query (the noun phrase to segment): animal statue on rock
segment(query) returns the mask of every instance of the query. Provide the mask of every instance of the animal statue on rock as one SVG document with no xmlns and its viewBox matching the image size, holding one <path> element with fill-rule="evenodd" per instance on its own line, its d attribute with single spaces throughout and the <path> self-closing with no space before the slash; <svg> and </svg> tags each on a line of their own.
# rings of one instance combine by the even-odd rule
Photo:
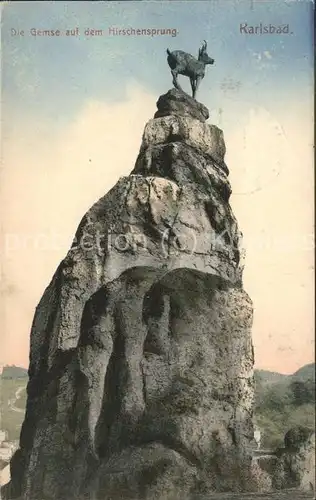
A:
<svg viewBox="0 0 316 500">
<path fill-rule="evenodd" d="M 192 96 L 194 99 L 201 81 L 205 75 L 205 68 L 207 64 L 214 64 L 215 60 L 208 56 L 207 51 L 207 43 L 204 39 L 202 46 L 199 50 L 198 59 L 190 54 L 180 50 L 178 50 L 171 52 L 167 48 L 167 53 L 168 55 L 167 60 L 170 67 L 173 80 L 174 87 L 182 91 L 182 89 L 178 81 L 178 74 L 188 76 L 190 80 L 192 92 Z"/>
</svg>

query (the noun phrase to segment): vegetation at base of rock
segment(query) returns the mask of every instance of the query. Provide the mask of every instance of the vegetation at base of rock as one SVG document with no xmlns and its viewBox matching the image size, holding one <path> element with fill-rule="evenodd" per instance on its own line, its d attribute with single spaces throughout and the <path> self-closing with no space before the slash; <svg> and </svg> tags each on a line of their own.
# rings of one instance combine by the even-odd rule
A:
<svg viewBox="0 0 316 500">
<path fill-rule="evenodd" d="M 255 370 L 256 390 L 256 403 L 255 412 L 256 422 L 262 433 L 262 448 L 274 449 L 284 445 L 284 435 L 286 431 L 299 425 L 303 426 L 312 430 L 315 428 L 315 364 L 310 364 L 303 367 L 295 373 L 289 376 L 262 370 Z"/>
</svg>

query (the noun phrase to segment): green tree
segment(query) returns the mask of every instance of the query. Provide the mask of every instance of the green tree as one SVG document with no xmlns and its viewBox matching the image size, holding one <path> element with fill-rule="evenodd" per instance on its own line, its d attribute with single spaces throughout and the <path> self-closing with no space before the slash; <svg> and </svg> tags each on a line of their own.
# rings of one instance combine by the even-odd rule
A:
<svg viewBox="0 0 316 500">
<path fill-rule="evenodd" d="M 295 406 L 299 406 L 303 404 L 310 403 L 315 403 L 315 383 L 310 379 L 305 381 L 299 380 L 293 380 L 290 385 L 290 389 L 292 398 L 292 401 Z"/>
</svg>

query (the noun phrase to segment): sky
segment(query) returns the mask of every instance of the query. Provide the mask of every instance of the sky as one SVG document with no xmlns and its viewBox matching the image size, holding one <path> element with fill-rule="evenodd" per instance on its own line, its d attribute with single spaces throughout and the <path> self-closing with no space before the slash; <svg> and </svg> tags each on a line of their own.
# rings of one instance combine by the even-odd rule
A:
<svg viewBox="0 0 316 500">
<path fill-rule="evenodd" d="M 243 284 L 254 303 L 253 341 L 257 368 L 289 373 L 314 360 L 314 328 L 313 95 L 313 3 L 306 0 L 271 1 L 261 0 L 156 1 L 89 2 L 15 2 L 2 4 L 2 81 L 2 157 L 0 193 L 1 233 L 0 329 L 1 341 L 0 363 L 28 366 L 30 330 L 35 308 L 59 263 L 66 254 L 82 216 L 96 200 L 107 192 L 122 175 L 128 175 L 133 168 L 138 153 L 145 123 L 154 116 L 158 97 L 173 87 L 165 49 L 181 49 L 196 55 L 203 39 L 208 40 L 208 54 L 215 59 L 215 64 L 207 69 L 197 99 L 210 109 L 209 122 L 223 128 L 227 151 L 226 157 L 233 191 L 230 202 L 243 233 L 247 253 Z M 176 29 L 176 35 L 137 36 L 109 35 L 109 28 Z M 266 25 L 289 25 L 289 34 L 246 34 L 240 32 L 240 24 L 249 26 Z M 61 36 L 34 36 L 34 30 L 61 30 Z M 88 35 L 86 29 L 104 30 L 101 36 Z M 78 36 L 65 36 L 66 31 L 77 29 Z M 189 83 L 182 77 L 183 88 L 189 91 Z"/>
</svg>

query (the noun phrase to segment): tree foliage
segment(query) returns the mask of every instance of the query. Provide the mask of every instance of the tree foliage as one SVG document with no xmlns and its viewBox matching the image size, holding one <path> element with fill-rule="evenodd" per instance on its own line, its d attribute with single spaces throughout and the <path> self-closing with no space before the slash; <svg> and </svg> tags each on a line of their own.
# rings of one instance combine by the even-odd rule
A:
<svg viewBox="0 0 316 500">
<path fill-rule="evenodd" d="M 284 436 L 289 429 L 303 427 L 307 429 L 314 429 L 315 425 L 315 374 L 314 376 L 315 365 L 307 365 L 291 376 L 286 376 L 270 372 L 259 371 L 255 374 L 256 388 L 255 413 L 256 422 L 262 432 L 262 447 L 272 449 L 284 446 Z"/>
</svg>

